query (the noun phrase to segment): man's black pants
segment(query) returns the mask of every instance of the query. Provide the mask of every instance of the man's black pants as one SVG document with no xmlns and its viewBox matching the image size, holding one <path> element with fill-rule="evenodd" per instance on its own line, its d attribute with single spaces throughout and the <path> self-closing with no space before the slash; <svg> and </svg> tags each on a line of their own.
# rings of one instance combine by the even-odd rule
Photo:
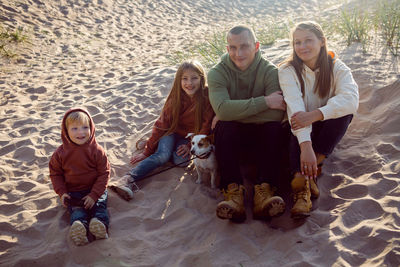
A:
<svg viewBox="0 0 400 267">
<path fill-rule="evenodd" d="M 220 188 L 225 190 L 228 184 L 232 183 L 243 184 L 243 180 L 240 170 L 240 163 L 245 155 L 250 155 L 257 167 L 257 184 L 264 182 L 270 183 L 279 176 L 282 167 L 280 166 L 281 160 L 281 155 L 282 151 L 287 151 L 283 147 L 284 134 L 281 122 L 274 121 L 261 124 L 257 124 L 241 123 L 233 121 L 218 121 L 214 134 L 216 150 L 216 156 L 221 177 Z"/>
</svg>

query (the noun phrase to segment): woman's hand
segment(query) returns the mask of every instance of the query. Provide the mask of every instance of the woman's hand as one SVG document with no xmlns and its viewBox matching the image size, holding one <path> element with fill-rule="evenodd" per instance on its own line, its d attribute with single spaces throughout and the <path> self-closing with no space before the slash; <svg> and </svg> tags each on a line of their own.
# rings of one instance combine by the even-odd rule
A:
<svg viewBox="0 0 400 267">
<path fill-rule="evenodd" d="M 68 200 L 72 198 L 66 193 L 64 193 L 61 197 L 61 202 L 64 207 L 67 207 L 68 206 L 66 202 L 67 200 L 68 198 Z"/>
<path fill-rule="evenodd" d="M 190 143 L 186 144 L 184 144 L 179 146 L 177 150 L 177 155 L 182 157 L 185 158 L 189 156 L 190 154 Z"/>
<path fill-rule="evenodd" d="M 145 153 L 140 153 L 138 154 L 137 154 L 131 157 L 130 162 L 130 164 L 134 164 L 143 160 L 148 157 L 145 155 L 143 154 Z"/>
<path fill-rule="evenodd" d="M 300 144 L 301 153 L 300 158 L 300 165 L 301 173 L 306 176 L 310 178 L 316 178 L 317 174 L 317 162 L 315 153 L 312 147 L 311 141 L 307 141 Z"/>
<path fill-rule="evenodd" d="M 293 130 L 297 130 L 311 125 L 314 122 L 321 120 L 323 120 L 323 116 L 322 112 L 318 109 L 315 110 L 310 112 L 301 111 L 294 113 L 291 117 L 291 126 Z"/>
<path fill-rule="evenodd" d="M 215 115 L 212 121 L 211 127 L 212 131 L 214 129 L 216 125 L 219 120 L 217 116 Z"/>
<path fill-rule="evenodd" d="M 276 91 L 267 96 L 264 96 L 265 101 L 269 109 L 274 109 L 286 111 L 286 103 L 284 100 L 283 94 L 282 91 Z"/>
<path fill-rule="evenodd" d="M 81 199 L 84 201 L 84 205 L 85 209 L 91 209 L 95 203 L 95 201 L 89 196 L 87 195 Z"/>
</svg>

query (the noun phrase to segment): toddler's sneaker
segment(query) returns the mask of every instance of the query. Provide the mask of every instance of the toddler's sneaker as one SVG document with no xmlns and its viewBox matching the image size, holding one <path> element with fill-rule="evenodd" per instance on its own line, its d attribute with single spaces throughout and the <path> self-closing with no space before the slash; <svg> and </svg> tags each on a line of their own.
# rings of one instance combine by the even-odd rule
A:
<svg viewBox="0 0 400 267">
<path fill-rule="evenodd" d="M 106 226 L 99 220 L 96 218 L 92 218 L 89 224 L 89 230 L 96 238 L 97 239 L 107 239 L 108 237 Z"/>
<path fill-rule="evenodd" d="M 73 241 L 76 246 L 81 246 L 86 244 L 89 243 L 87 236 L 87 232 L 85 227 L 82 223 L 81 221 L 74 221 L 71 227 L 70 228 L 69 235 L 70 237 Z"/>
</svg>

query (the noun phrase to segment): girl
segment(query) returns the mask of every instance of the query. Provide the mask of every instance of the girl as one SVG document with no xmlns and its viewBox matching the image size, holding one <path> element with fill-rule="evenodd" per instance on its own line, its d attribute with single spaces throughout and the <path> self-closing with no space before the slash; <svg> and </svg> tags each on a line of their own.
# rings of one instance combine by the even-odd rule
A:
<svg viewBox="0 0 400 267">
<path fill-rule="evenodd" d="M 214 113 L 208 99 L 208 93 L 206 85 L 206 78 L 204 69 L 198 61 L 187 61 L 180 65 L 175 76 L 174 82 L 160 116 L 154 125 L 151 136 L 146 144 L 144 152 L 133 156 L 130 160 L 130 164 L 141 162 L 122 178 L 125 184 L 122 186 L 109 186 L 126 200 L 132 199 L 133 195 L 132 186 L 136 181 L 140 180 L 153 170 L 172 159 L 174 164 L 181 164 L 183 167 L 188 165 L 187 161 L 190 159 L 190 142 L 184 138 L 189 133 L 194 133 L 209 134 Z"/>
<path fill-rule="evenodd" d="M 319 191 L 315 182 L 316 177 L 320 174 L 323 161 L 333 150 L 345 133 L 358 107 L 359 98 L 358 87 L 352 76 L 350 69 L 341 61 L 335 57 L 334 52 L 328 52 L 326 39 L 320 25 L 314 22 L 308 21 L 297 24 L 292 32 L 292 39 L 293 51 L 291 56 L 280 65 L 279 72 L 279 80 L 287 106 L 287 111 L 292 131 L 290 145 L 290 168 L 293 178 L 291 185 L 294 195 L 294 206 L 291 211 L 292 217 L 303 217 L 308 216 L 312 206 L 310 198 L 319 196 Z"/>
</svg>

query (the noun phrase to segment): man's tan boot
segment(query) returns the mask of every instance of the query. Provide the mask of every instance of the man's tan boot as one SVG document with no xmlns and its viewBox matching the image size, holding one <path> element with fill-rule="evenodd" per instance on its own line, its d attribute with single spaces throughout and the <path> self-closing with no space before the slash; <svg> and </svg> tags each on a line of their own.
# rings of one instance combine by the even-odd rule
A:
<svg viewBox="0 0 400 267">
<path fill-rule="evenodd" d="M 239 185 L 234 183 L 228 185 L 227 192 L 223 191 L 224 196 L 225 200 L 221 202 L 217 205 L 216 213 L 219 218 L 224 219 L 229 219 L 236 222 L 243 222 L 246 218 L 246 214 L 244 206 L 244 189 L 245 189 L 243 185 Z"/>
<path fill-rule="evenodd" d="M 278 196 L 274 196 L 274 192 L 271 187 L 268 183 L 263 183 L 260 185 L 255 185 L 254 190 L 254 196 L 253 219 L 266 219 L 270 217 L 281 215 L 285 209 L 285 204 L 282 198 Z"/>
<path fill-rule="evenodd" d="M 291 183 L 292 190 L 294 195 L 294 205 L 291 211 L 291 218 L 303 218 L 309 216 L 310 211 L 312 206 L 310 188 L 308 179 L 303 175 L 297 172 L 294 178 Z"/>
</svg>

